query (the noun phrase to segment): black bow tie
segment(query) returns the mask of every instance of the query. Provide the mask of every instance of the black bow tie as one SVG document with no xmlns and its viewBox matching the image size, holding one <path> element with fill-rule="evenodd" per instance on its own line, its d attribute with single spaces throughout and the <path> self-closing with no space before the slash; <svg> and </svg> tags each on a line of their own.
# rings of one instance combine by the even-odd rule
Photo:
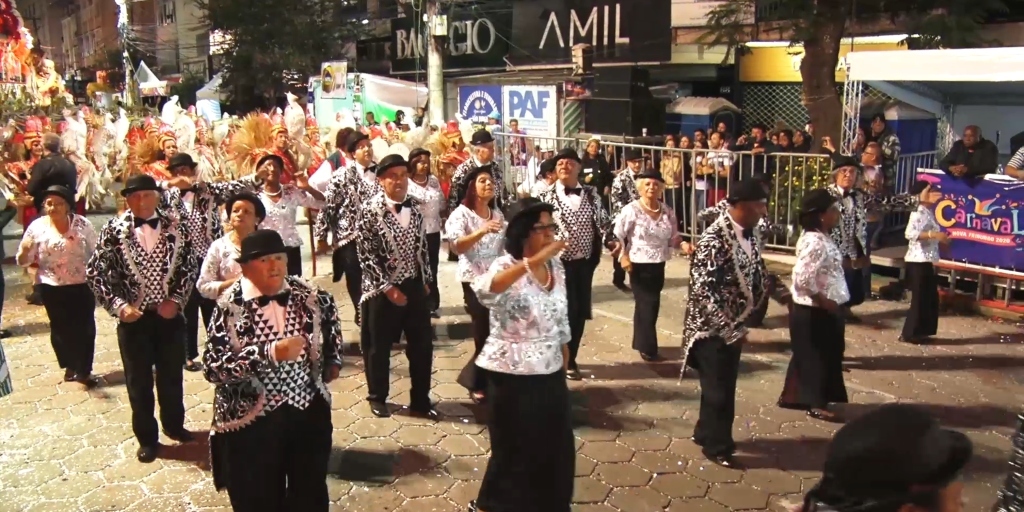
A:
<svg viewBox="0 0 1024 512">
<path fill-rule="evenodd" d="M 134 227 L 137 228 L 141 227 L 145 225 L 149 225 L 153 229 L 157 229 L 159 226 L 159 218 L 145 219 L 137 218 L 137 216 L 134 220 Z"/>
<path fill-rule="evenodd" d="M 407 198 L 406 200 L 400 203 L 396 203 L 393 205 L 396 213 L 400 213 L 401 212 L 403 208 L 407 208 L 412 206 L 412 204 L 411 199 Z"/>
<path fill-rule="evenodd" d="M 572 188 L 566 187 L 565 186 L 564 191 L 566 195 L 577 195 L 577 196 L 581 195 L 583 189 L 580 187 Z"/>
<path fill-rule="evenodd" d="M 742 236 L 747 239 L 753 238 L 754 236 L 754 228 L 744 228 L 742 232 Z"/>
<path fill-rule="evenodd" d="M 260 307 L 264 307 L 270 304 L 271 301 L 277 302 L 282 307 L 286 306 L 290 295 L 290 291 L 284 291 L 275 295 L 270 296 L 264 295 L 256 298 L 257 302 Z"/>
</svg>

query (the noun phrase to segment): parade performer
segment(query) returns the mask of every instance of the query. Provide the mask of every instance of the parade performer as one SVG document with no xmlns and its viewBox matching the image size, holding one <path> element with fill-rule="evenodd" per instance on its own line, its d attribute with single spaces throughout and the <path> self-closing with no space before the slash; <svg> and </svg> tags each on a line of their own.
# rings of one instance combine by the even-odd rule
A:
<svg viewBox="0 0 1024 512">
<path fill-rule="evenodd" d="M 477 371 L 474 360 L 480 353 L 489 335 L 490 313 L 481 303 L 471 286 L 472 281 L 486 273 L 490 266 L 503 252 L 505 222 L 501 212 L 495 205 L 495 183 L 491 166 L 476 167 L 463 177 L 465 184 L 459 187 L 467 191 L 461 203 L 449 216 L 445 225 L 445 232 L 450 249 L 459 256 L 457 276 L 462 285 L 466 309 L 470 315 L 475 348 L 474 356 L 464 368 L 457 381 L 469 390 L 471 401 L 478 403 L 485 399 L 485 387 L 484 372 Z"/>
<path fill-rule="evenodd" d="M 470 155 L 466 150 L 462 134 L 457 122 L 448 122 L 444 129 L 437 134 L 435 142 L 437 149 L 431 149 L 432 154 L 439 155 L 436 174 L 446 195 L 450 196 L 453 190 L 452 179 L 455 170 L 466 161 L 470 159 Z M 453 204 L 449 200 L 449 205 Z"/>
<path fill-rule="evenodd" d="M 16 162 L 8 163 L 5 167 L 6 177 L 13 187 L 12 192 L 16 194 L 16 203 L 18 207 L 18 222 L 26 228 L 36 217 L 38 213 L 31 196 L 27 194 L 27 187 L 30 177 L 30 172 L 32 168 L 43 156 L 42 138 L 43 134 L 43 123 L 37 118 L 31 117 L 26 120 L 22 140 L 25 151 L 23 160 Z"/>
<path fill-rule="evenodd" d="M 279 119 L 272 125 L 270 134 L 271 140 L 270 150 L 281 158 L 284 166 L 284 172 L 282 176 L 282 184 L 290 184 L 300 168 L 297 162 L 297 156 L 292 147 L 292 139 L 287 128 L 283 122 L 283 119 Z"/>
<path fill-rule="evenodd" d="M 575 452 L 568 387 L 564 375 L 568 365 L 570 332 L 566 274 L 557 256 L 567 244 L 554 238 L 557 223 L 552 218 L 553 206 L 527 197 L 511 205 L 505 243 L 506 253 L 493 262 L 487 272 L 474 280 L 471 287 L 490 311 L 490 335 L 474 363 L 487 371 L 488 427 L 491 443 L 491 452 L 477 500 L 470 504 L 470 511 L 489 512 L 533 511 L 538 512 L 569 512 L 571 505 L 574 481 Z"/>
<path fill-rule="evenodd" d="M 803 196 L 799 217 L 802 233 L 797 243 L 796 260 L 792 273 L 792 305 L 789 320 L 792 353 L 783 390 L 778 401 L 780 407 L 804 410 L 812 418 L 828 421 L 837 421 L 837 415 L 829 410 L 830 403 L 847 403 L 848 397 L 843 378 L 842 360 L 845 347 L 845 320 L 842 314 L 842 307 L 850 298 L 844 275 L 842 253 L 829 234 L 840 220 L 837 199 L 826 189 L 814 189 Z"/>
<path fill-rule="evenodd" d="M 690 292 L 687 302 L 684 331 L 684 367 L 691 366 L 699 372 L 701 395 L 699 418 L 692 439 L 711 462 L 732 468 L 741 466 L 733 457 L 735 449 L 732 433 L 735 410 L 735 394 L 742 348 L 748 332 L 743 321 L 768 294 L 784 302 L 789 301 L 783 289 L 770 290 L 766 267 L 753 234 L 753 228 L 766 212 L 767 194 L 759 182 L 747 179 L 733 187 L 729 199 L 730 208 L 727 215 L 719 217 L 704 231 L 696 245 L 690 266 Z"/>
<path fill-rule="evenodd" d="M 624 153 L 624 160 L 626 164 L 626 168 L 618 172 L 612 182 L 610 195 L 611 215 L 612 219 L 616 219 L 620 211 L 627 205 L 635 201 L 640 197 L 636 182 L 637 177 L 643 169 L 643 156 L 639 150 L 629 148 Z M 628 291 L 629 287 L 625 284 L 626 272 L 621 265 L 620 258 L 613 258 L 613 285 L 623 291 Z M 588 151 L 590 146 L 588 142 Z"/>
<path fill-rule="evenodd" d="M 276 153 L 268 153 L 257 161 L 257 171 L 266 178 L 259 196 L 267 212 L 262 228 L 278 232 L 288 248 L 287 254 L 288 258 L 287 266 L 288 274 L 294 276 L 302 276 L 302 258 L 301 249 L 303 244 L 302 237 L 296 225 L 296 215 L 299 207 L 315 210 L 324 207 L 324 195 L 309 185 L 305 172 L 294 175 L 293 184 L 282 185 L 284 163 L 282 158 Z"/>
<path fill-rule="evenodd" d="M 185 322 L 181 312 L 194 288 L 198 263 L 189 234 L 174 216 L 159 209 L 161 188 L 151 176 L 137 175 L 128 179 L 122 192 L 129 210 L 110 220 L 101 231 L 96 249 L 87 266 L 88 282 L 97 300 L 110 314 L 118 319 L 117 334 L 132 413 L 132 428 L 139 445 L 137 457 L 140 462 L 153 462 L 157 456 L 159 433 L 154 416 L 154 375 L 160 407 L 160 422 L 166 435 L 175 441 L 190 442 L 194 436 L 184 428 L 183 369 L 185 361 L 184 333 Z"/>
<path fill-rule="evenodd" d="M 132 145 L 130 153 L 131 173 L 141 173 L 160 181 L 170 179 L 172 176 L 168 169 L 168 160 L 178 153 L 177 148 L 177 140 L 173 132 L 166 129 L 157 128 L 158 121 L 149 120 L 145 130 L 145 135 Z"/>
<path fill-rule="evenodd" d="M 261 200 L 254 194 L 247 192 L 240 192 L 229 198 L 225 204 L 228 220 L 229 232 L 212 243 L 202 263 L 196 287 L 204 298 L 215 301 L 230 287 L 241 277 L 241 268 L 236 260 L 240 255 L 242 240 L 256 229 L 266 217 L 266 211 Z"/>
<path fill-rule="evenodd" d="M 914 183 L 909 191 L 910 195 L 918 195 L 920 203 L 916 211 L 911 214 L 905 232 L 905 237 L 908 241 L 908 248 L 904 259 L 908 286 L 911 296 L 911 302 L 899 340 L 910 343 L 923 343 L 937 332 L 940 306 L 938 288 L 938 280 L 935 270 L 935 265 L 941 258 L 940 249 L 948 246 L 950 239 L 948 234 L 943 232 L 935 217 L 934 210 L 935 206 L 942 198 L 942 193 L 932 188 L 928 182 L 921 180 Z"/>
<path fill-rule="evenodd" d="M 381 160 L 375 170 L 382 191 L 363 203 L 359 217 L 356 242 L 358 259 L 362 267 L 362 293 L 360 304 L 362 313 L 361 342 L 371 412 L 378 417 L 391 416 L 386 401 L 389 393 L 391 348 L 405 335 L 411 383 L 409 411 L 415 415 L 435 420 L 440 417 L 430 401 L 431 373 L 433 353 L 432 331 L 427 300 L 431 279 L 426 240 L 419 200 L 408 196 L 408 163 L 399 155 L 389 155 Z"/>
<path fill-rule="evenodd" d="M 320 164 L 316 171 L 310 175 L 309 180 L 310 185 L 317 189 L 326 196 L 329 184 L 336 175 L 346 173 L 352 162 L 352 155 L 347 152 L 347 142 L 349 138 L 355 131 L 353 128 L 342 128 L 335 133 L 334 146 L 337 149 Z"/>
<path fill-rule="evenodd" d="M 89 134 L 89 125 L 92 115 L 88 107 L 83 107 L 72 116 L 70 111 L 64 111 L 64 130 L 61 136 L 61 146 L 62 154 L 75 165 L 77 179 L 76 188 L 76 197 L 81 198 L 76 203 L 76 211 L 83 216 L 86 210 L 86 197 L 102 198 L 106 191 L 95 166 L 89 159 L 87 153 Z"/>
<path fill-rule="evenodd" d="M 92 388 L 96 383 L 92 373 L 96 334 L 95 311 L 95 298 L 86 283 L 86 266 L 96 246 L 97 236 L 92 224 L 84 216 L 74 214 L 74 193 L 64 186 L 54 185 L 45 189 L 43 204 L 45 215 L 34 220 L 26 229 L 16 255 L 16 263 L 26 267 L 37 262 L 40 294 L 50 325 L 50 340 L 60 368 L 64 370 L 64 382 L 74 381 Z"/>
<path fill-rule="evenodd" d="M 321 137 L 318 124 L 312 113 L 306 113 L 306 141 L 309 147 L 311 154 L 309 165 L 307 167 L 307 172 L 311 178 L 327 159 L 326 149 L 321 144 Z"/>
<path fill-rule="evenodd" d="M 195 124 L 195 141 L 193 149 L 198 166 L 197 171 L 197 176 L 204 181 L 216 181 L 220 179 L 228 178 L 221 166 L 215 151 L 211 146 L 213 144 L 212 131 L 208 122 L 202 117 L 197 115 L 194 106 L 190 106 L 186 112 L 187 117 Z"/>
<path fill-rule="evenodd" d="M 567 246 L 560 256 L 562 263 L 565 268 L 569 308 L 569 322 L 571 329 L 571 339 L 569 343 L 570 359 L 566 378 L 573 380 L 583 379 L 576 361 L 587 320 L 591 318 L 593 275 L 600 260 L 603 246 L 607 246 L 616 255 L 619 247 L 611 230 L 611 222 L 605 211 L 596 189 L 579 183 L 580 159 L 575 150 L 568 148 L 561 151 L 554 157 L 558 181 L 554 188 L 537 198 L 554 206 L 553 218 L 558 227 L 557 238 L 566 242 Z"/>
<path fill-rule="evenodd" d="M 439 318 L 440 297 L 437 282 L 442 225 L 442 213 L 446 206 L 446 200 L 438 180 L 431 172 L 431 153 L 425 149 L 419 148 L 411 150 L 408 157 L 411 173 L 409 180 L 409 194 L 422 202 L 421 211 L 424 217 L 424 227 L 428 244 L 428 251 L 432 280 L 429 284 L 431 288 L 429 299 L 429 306 L 432 317 Z"/>
<path fill-rule="evenodd" d="M 464 179 L 466 175 L 476 168 L 487 166 L 495 167 L 492 173 L 495 191 L 495 206 L 500 210 L 508 201 L 508 191 L 504 185 L 504 179 L 501 171 L 494 159 L 495 154 L 494 139 L 491 133 L 485 129 L 474 132 L 471 141 L 472 157 L 458 166 L 451 177 L 452 188 L 448 196 L 448 205 L 449 211 L 454 211 L 465 197 L 467 183 Z"/>
<path fill-rule="evenodd" d="M 329 293 L 301 279 L 286 275 L 286 247 L 276 231 L 258 230 L 243 238 L 238 261 L 243 275 L 220 296 L 210 329 L 204 357 L 204 377 L 216 386 L 211 452 L 215 488 L 227 491 L 234 512 L 295 511 L 326 512 L 329 506 L 327 472 L 332 440 L 331 395 L 326 385 L 337 379 L 342 365 L 341 348 L 342 336 L 335 301 Z"/>
<path fill-rule="evenodd" d="M 635 176 L 635 185 L 638 190 L 639 197 L 622 208 L 615 220 L 614 234 L 624 245 L 619 259 L 622 268 L 629 273 L 634 298 L 633 333 L 632 348 L 637 351 L 645 362 L 661 361 L 658 348 L 657 321 L 659 315 L 661 293 L 664 286 L 666 261 L 671 258 L 673 250 L 682 244 L 675 215 L 661 200 L 664 189 L 664 177 L 654 169 L 649 169 Z"/>
</svg>

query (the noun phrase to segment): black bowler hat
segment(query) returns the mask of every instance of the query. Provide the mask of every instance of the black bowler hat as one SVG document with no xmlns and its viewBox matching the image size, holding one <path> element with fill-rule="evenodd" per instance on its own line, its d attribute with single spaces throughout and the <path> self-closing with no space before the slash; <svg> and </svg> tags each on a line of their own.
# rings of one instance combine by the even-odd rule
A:
<svg viewBox="0 0 1024 512">
<path fill-rule="evenodd" d="M 180 166 L 187 166 L 193 169 L 197 168 L 197 164 L 188 153 L 179 152 L 170 158 L 168 164 L 168 169 L 173 170 Z"/>
<path fill-rule="evenodd" d="M 50 185 L 44 192 L 44 197 L 52 195 L 59 197 L 67 203 L 69 207 L 73 208 L 76 203 L 74 193 L 66 187 L 59 185 Z"/>
<path fill-rule="evenodd" d="M 836 202 L 836 198 L 828 190 L 821 188 L 810 190 L 802 197 L 799 215 L 801 218 L 808 215 L 823 213 L 831 207 Z"/>
<path fill-rule="evenodd" d="M 471 138 L 471 145 L 480 145 L 492 142 L 494 142 L 493 135 L 489 131 L 485 129 L 481 129 L 474 132 Z"/>
<path fill-rule="evenodd" d="M 284 244 L 280 234 L 273 230 L 261 229 L 253 232 L 247 236 L 242 240 L 240 254 L 235 261 L 239 263 L 245 263 L 258 258 L 274 254 L 287 253 L 287 248 Z"/>
<path fill-rule="evenodd" d="M 147 191 L 161 191 L 162 189 L 153 177 L 143 174 L 138 174 L 127 178 L 124 188 L 120 192 L 123 197 L 126 197 L 134 192 Z"/>
<path fill-rule="evenodd" d="M 581 160 L 575 149 L 569 148 L 564 148 L 557 153 L 552 159 L 556 165 L 561 159 L 569 159 L 574 161 L 580 164 Z"/>
<path fill-rule="evenodd" d="M 733 205 L 742 202 L 750 202 L 765 201 L 768 199 L 768 195 L 764 188 L 763 184 L 759 181 L 752 178 L 748 178 L 741 181 L 731 188 L 727 200 L 728 204 Z"/>
<path fill-rule="evenodd" d="M 431 155 L 430 151 L 426 149 L 422 148 L 416 148 L 410 152 L 407 160 L 410 162 L 421 156 L 425 156 L 429 159 Z"/>
<path fill-rule="evenodd" d="M 244 192 L 239 192 L 229 197 L 224 205 L 229 216 L 233 208 L 234 203 L 241 201 L 249 202 L 253 205 L 255 214 L 258 220 L 257 224 L 266 219 L 266 208 L 262 201 L 253 193 L 242 191 Z"/>
<path fill-rule="evenodd" d="M 927 181 L 923 180 L 916 180 L 911 186 L 908 191 L 909 195 L 917 196 L 921 194 L 925 189 L 933 185 Z"/>
<path fill-rule="evenodd" d="M 532 197 L 528 197 L 519 200 L 508 207 L 506 211 L 506 218 L 509 226 L 515 224 L 526 215 L 537 212 L 541 212 L 545 211 L 549 213 L 553 213 L 554 209 L 553 205 Z"/>
<path fill-rule="evenodd" d="M 346 142 L 345 148 L 349 154 L 354 153 L 359 143 L 364 140 L 369 140 L 368 136 L 358 131 L 354 131 L 348 138 Z"/>
<path fill-rule="evenodd" d="M 648 168 L 639 173 L 635 178 L 636 180 L 647 179 L 652 179 L 663 183 L 665 182 L 664 178 L 660 172 L 652 168 Z"/>
<path fill-rule="evenodd" d="M 278 164 L 283 171 L 284 167 L 284 160 L 278 153 L 269 152 L 258 158 L 256 164 L 256 170 L 267 160 L 272 159 L 276 160 Z"/>
<path fill-rule="evenodd" d="M 858 171 L 862 169 L 861 163 L 858 160 L 851 156 L 837 154 L 833 157 L 832 170 L 834 172 L 843 167 L 855 167 Z"/>
<path fill-rule="evenodd" d="M 971 441 L 962 433 L 942 428 L 937 421 L 920 408 L 906 404 L 888 404 L 877 408 L 849 422 L 836 432 L 830 444 L 824 465 L 822 483 L 827 482 L 830 493 L 865 504 L 887 502 L 891 505 L 910 502 L 918 493 L 940 490 L 958 477 L 970 459 L 973 451 Z"/>
<path fill-rule="evenodd" d="M 472 168 L 463 178 L 461 183 L 463 187 L 468 187 L 480 174 L 485 173 L 490 174 L 493 180 L 494 174 L 494 168 L 493 164 L 489 164 L 485 165 Z"/>
<path fill-rule="evenodd" d="M 549 158 L 544 160 L 540 163 L 538 175 L 537 174 L 538 179 L 543 179 L 547 175 L 555 171 L 556 162 L 553 158 Z"/>
<path fill-rule="evenodd" d="M 408 171 L 409 163 L 401 155 L 394 154 L 383 157 L 377 165 L 375 171 L 375 175 L 379 177 L 385 173 L 388 169 L 401 166 L 406 168 Z"/>
<path fill-rule="evenodd" d="M 638 160 L 643 160 L 644 158 L 643 154 L 638 150 L 631 148 L 625 150 L 624 155 L 624 161 L 628 162 Z"/>
</svg>

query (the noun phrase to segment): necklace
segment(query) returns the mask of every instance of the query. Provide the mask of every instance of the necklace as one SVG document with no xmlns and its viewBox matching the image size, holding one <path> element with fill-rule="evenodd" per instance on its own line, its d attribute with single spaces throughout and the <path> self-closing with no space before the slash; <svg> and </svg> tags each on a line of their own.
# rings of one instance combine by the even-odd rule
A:
<svg viewBox="0 0 1024 512">
<path fill-rule="evenodd" d="M 641 207 L 648 212 L 652 213 L 653 214 L 659 214 L 662 210 L 660 203 L 657 209 L 655 209 L 648 207 L 642 200 L 638 201 L 638 202 Z"/>
<path fill-rule="evenodd" d="M 553 273 L 551 269 L 551 262 L 549 261 L 545 263 L 544 268 L 547 272 L 547 278 L 543 285 L 537 277 L 535 272 L 531 270 L 530 273 L 531 278 L 538 284 L 542 284 L 542 288 L 550 292 L 553 284 Z"/>
<path fill-rule="evenodd" d="M 276 197 L 281 195 L 283 191 L 283 188 L 279 188 L 276 192 L 271 192 L 264 188 L 263 193 L 270 197 Z"/>
<path fill-rule="evenodd" d="M 422 187 L 424 187 L 428 184 L 429 180 L 429 175 L 426 177 L 421 181 L 417 180 L 416 178 L 412 178 L 412 181 L 418 185 Z"/>
<path fill-rule="evenodd" d="M 487 215 L 485 218 L 474 210 L 474 213 L 484 221 L 486 222 L 491 220 L 491 219 L 493 215 L 492 209 L 488 208 Z"/>
</svg>

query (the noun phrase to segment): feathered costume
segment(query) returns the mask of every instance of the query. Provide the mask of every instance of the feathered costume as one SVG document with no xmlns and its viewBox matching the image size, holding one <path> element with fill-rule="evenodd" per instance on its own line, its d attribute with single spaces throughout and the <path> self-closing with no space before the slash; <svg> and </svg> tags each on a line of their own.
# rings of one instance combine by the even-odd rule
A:
<svg viewBox="0 0 1024 512">
<path fill-rule="evenodd" d="M 177 144 L 176 136 L 170 128 L 161 126 L 160 120 L 149 118 L 144 121 L 143 136 L 132 145 L 129 160 L 129 174 L 142 173 L 150 176 L 159 181 L 168 179 L 172 177 L 167 167 L 167 163 L 163 152 L 164 148 L 171 144 Z"/>
<path fill-rule="evenodd" d="M 96 167 L 90 160 L 88 154 L 89 130 L 89 124 L 92 120 L 92 115 L 88 107 L 84 107 L 76 113 L 66 110 L 64 112 L 63 130 L 61 132 L 61 149 L 65 157 L 75 165 L 77 174 L 77 190 L 76 199 L 86 198 L 93 201 L 92 205 L 100 205 L 106 193 L 106 186 L 103 182 L 103 177 L 99 175 Z"/>
<path fill-rule="evenodd" d="M 26 120 L 24 130 L 20 136 L 24 149 L 24 155 L 21 161 L 12 162 L 5 165 L 5 181 L 9 187 L 7 194 L 11 197 L 24 196 L 32 167 L 40 158 L 32 152 L 32 148 L 41 145 L 43 135 L 46 129 L 41 119 L 31 117 Z M 19 223 L 26 227 L 38 214 L 37 210 L 29 200 L 26 204 L 19 205 L 17 217 Z M 12 139 L 17 143 L 19 135 L 15 135 Z"/>
</svg>

